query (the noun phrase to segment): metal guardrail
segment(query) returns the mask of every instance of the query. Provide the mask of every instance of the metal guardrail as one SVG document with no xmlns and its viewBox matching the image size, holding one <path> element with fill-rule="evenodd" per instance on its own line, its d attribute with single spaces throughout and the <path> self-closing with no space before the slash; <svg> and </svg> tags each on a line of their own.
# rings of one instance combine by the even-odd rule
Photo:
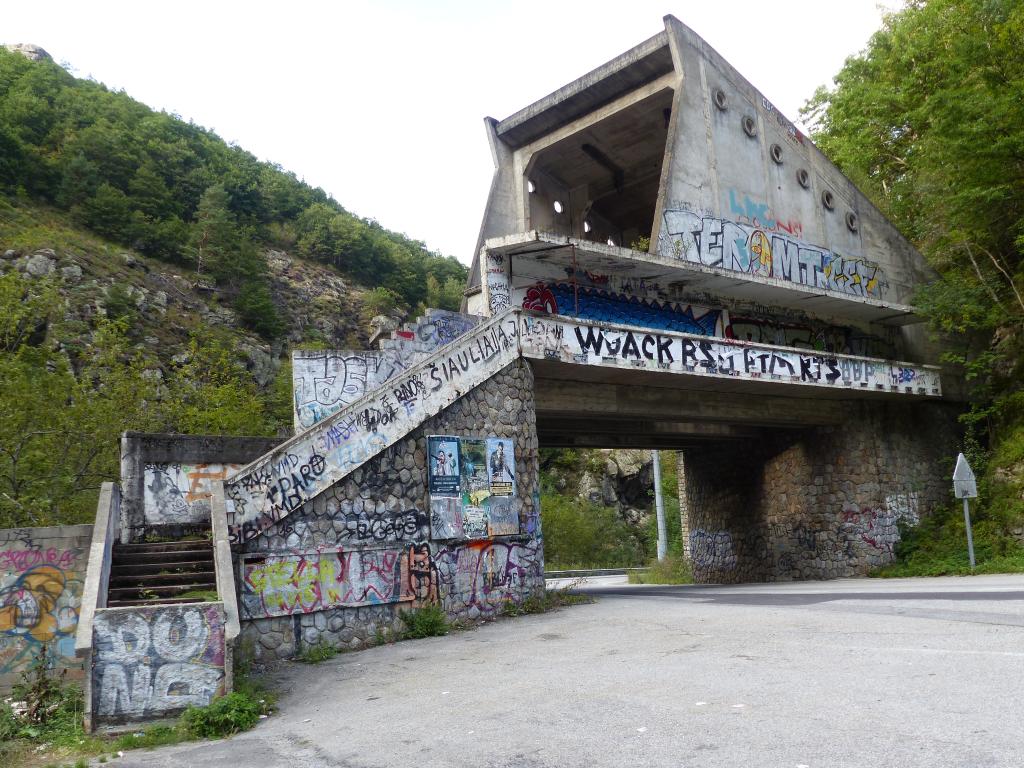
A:
<svg viewBox="0 0 1024 768">
<path fill-rule="evenodd" d="M 598 576 L 625 575 L 635 572 L 640 572 L 650 570 L 646 567 L 633 567 L 629 568 L 589 569 L 580 569 L 553 571 L 544 571 L 544 579 L 569 578 L 574 578 Z"/>
</svg>

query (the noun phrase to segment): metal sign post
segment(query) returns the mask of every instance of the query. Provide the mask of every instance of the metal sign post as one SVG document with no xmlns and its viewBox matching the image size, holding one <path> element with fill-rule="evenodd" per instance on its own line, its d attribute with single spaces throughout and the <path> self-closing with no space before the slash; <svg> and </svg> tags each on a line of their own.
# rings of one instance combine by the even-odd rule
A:
<svg viewBox="0 0 1024 768">
<path fill-rule="evenodd" d="M 968 545 L 970 565 L 972 572 L 975 568 L 975 559 L 968 501 L 971 498 L 977 498 L 977 491 L 976 478 L 963 453 L 959 453 L 953 476 L 954 492 L 956 498 L 962 498 L 964 503 L 964 514 Z"/>
</svg>

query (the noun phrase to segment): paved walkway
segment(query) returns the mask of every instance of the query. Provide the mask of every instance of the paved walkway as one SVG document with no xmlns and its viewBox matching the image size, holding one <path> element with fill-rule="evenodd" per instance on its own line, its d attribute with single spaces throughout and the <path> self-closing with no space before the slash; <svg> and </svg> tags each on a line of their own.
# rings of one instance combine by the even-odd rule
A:
<svg viewBox="0 0 1024 768">
<path fill-rule="evenodd" d="M 252 731 L 223 742 L 193 744 L 125 755 L 120 766 L 417 766 L 623 767 L 628 766 L 777 766 L 784 768 L 911 766 L 1023 766 L 1024 755 L 1024 576 L 981 576 L 968 579 L 853 580 L 730 587 L 647 587 L 599 583 L 584 587 L 600 595 L 598 602 L 549 614 L 502 621 L 448 637 L 401 643 L 345 655 L 316 666 L 290 665 L 281 671 L 281 711 Z"/>
</svg>

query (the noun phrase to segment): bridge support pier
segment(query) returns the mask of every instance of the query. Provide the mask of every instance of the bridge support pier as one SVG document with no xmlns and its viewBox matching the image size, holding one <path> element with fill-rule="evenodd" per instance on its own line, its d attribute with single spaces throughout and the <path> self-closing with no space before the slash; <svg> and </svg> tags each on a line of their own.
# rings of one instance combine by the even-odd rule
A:
<svg viewBox="0 0 1024 768">
<path fill-rule="evenodd" d="M 763 441 L 713 442 L 680 452 L 679 477 L 685 541 L 698 583 L 718 583 L 834 578 L 862 575 L 892 561 L 902 526 L 912 526 L 948 497 L 947 469 L 956 443 L 955 410 L 940 404 L 903 405 L 851 404 L 848 421 L 841 427 L 822 427 L 776 435 L 766 431 Z"/>
</svg>

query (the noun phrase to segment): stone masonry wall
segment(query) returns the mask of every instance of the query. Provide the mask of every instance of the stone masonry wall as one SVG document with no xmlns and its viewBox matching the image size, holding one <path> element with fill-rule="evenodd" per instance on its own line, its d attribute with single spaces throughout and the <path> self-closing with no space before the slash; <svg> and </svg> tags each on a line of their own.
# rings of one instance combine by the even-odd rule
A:
<svg viewBox="0 0 1024 768">
<path fill-rule="evenodd" d="M 539 485 L 532 371 L 523 360 L 514 362 L 332 488 L 246 544 L 238 556 L 242 622 L 242 652 L 251 651 L 256 659 L 288 658 L 322 642 L 338 647 L 358 647 L 374 639 L 377 633 L 401 630 L 399 612 L 438 602 L 451 618 L 476 619 L 493 613 L 508 601 L 520 601 L 543 586 L 543 550 L 539 520 Z M 431 541 L 427 467 L 427 436 L 437 434 L 514 439 L 517 494 L 514 498 L 520 521 L 520 534 L 469 541 Z M 327 579 L 337 595 L 340 585 L 363 604 L 332 607 L 325 596 Z M 298 574 L 317 574 L 311 581 Z"/>
<path fill-rule="evenodd" d="M 937 505 L 949 500 L 952 465 L 956 452 L 955 412 L 942 404 L 901 405 L 865 403 L 851 406 L 850 420 L 841 427 L 809 430 L 787 435 L 769 436 L 747 444 L 714 444 L 702 449 L 687 449 L 684 462 L 686 498 L 689 514 L 689 542 L 695 577 L 700 582 L 736 583 L 740 582 L 835 578 L 861 575 L 892 561 L 902 525 L 915 525 Z"/>
</svg>

